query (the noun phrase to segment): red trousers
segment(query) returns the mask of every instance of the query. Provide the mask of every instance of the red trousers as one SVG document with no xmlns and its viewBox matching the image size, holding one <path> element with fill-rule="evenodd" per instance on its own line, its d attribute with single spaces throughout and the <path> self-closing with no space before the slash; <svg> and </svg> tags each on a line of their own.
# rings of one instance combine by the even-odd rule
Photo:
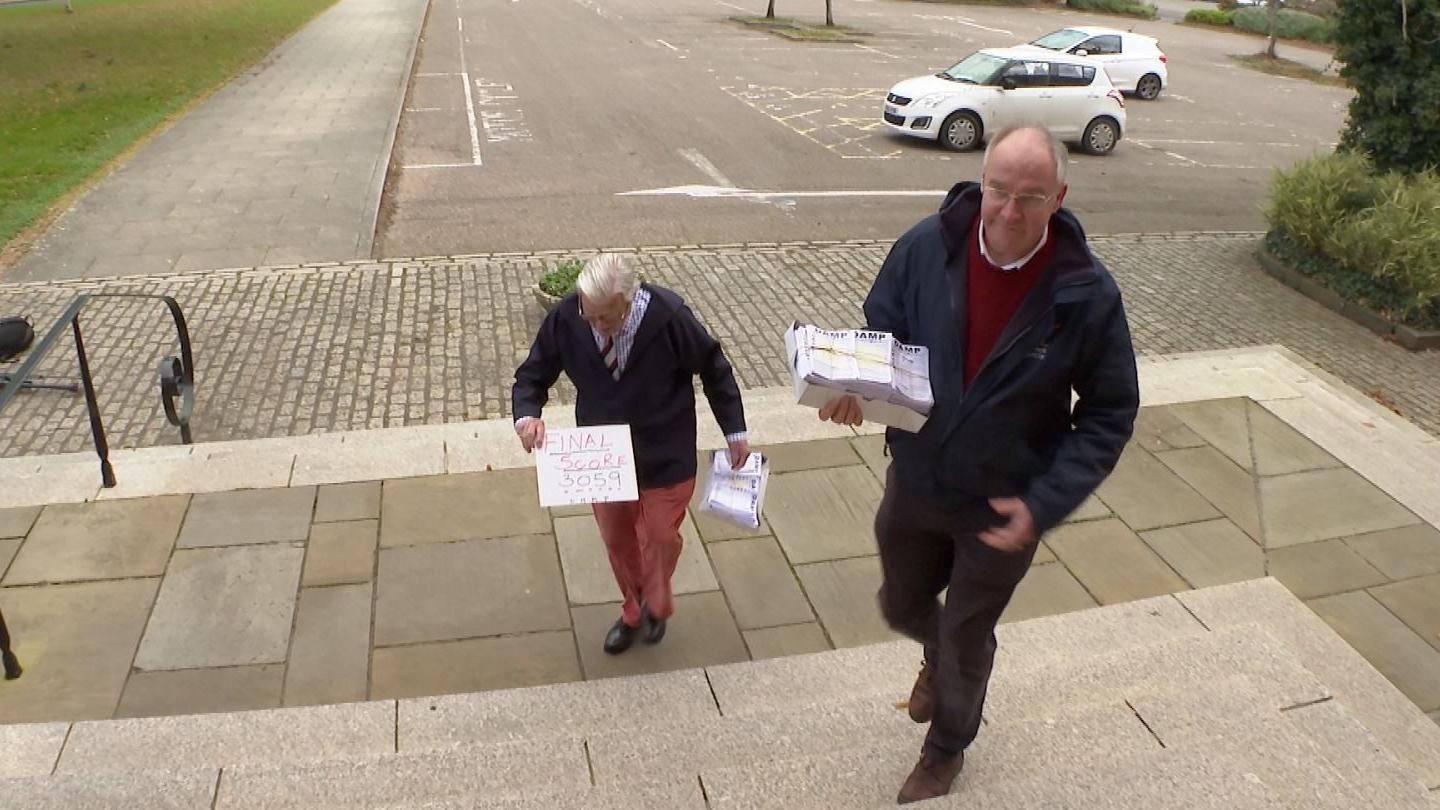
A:
<svg viewBox="0 0 1440 810">
<path fill-rule="evenodd" d="M 643 605 L 655 619 L 668 619 L 674 612 L 671 578 L 679 560 L 683 543 L 679 530 L 695 485 L 694 477 L 667 487 L 640 490 L 638 501 L 593 504 L 593 512 L 608 554 L 613 573 L 623 597 L 622 618 L 628 626 L 639 627 Z"/>
</svg>

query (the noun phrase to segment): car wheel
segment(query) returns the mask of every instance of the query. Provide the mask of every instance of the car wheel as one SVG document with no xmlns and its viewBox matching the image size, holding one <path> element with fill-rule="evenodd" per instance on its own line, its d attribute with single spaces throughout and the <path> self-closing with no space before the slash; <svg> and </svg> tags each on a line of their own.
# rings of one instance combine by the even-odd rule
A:
<svg viewBox="0 0 1440 810">
<path fill-rule="evenodd" d="M 939 133 L 939 142 L 947 148 L 956 151 L 967 151 L 975 149 L 980 143 L 982 131 L 981 123 L 974 114 L 964 111 L 958 111 L 947 117 L 942 124 Z"/>
<path fill-rule="evenodd" d="M 1151 73 L 1141 77 L 1136 86 L 1135 94 L 1142 100 L 1154 100 L 1160 93 L 1162 84 L 1160 78 L 1155 74 Z"/>
<path fill-rule="evenodd" d="M 1080 146 L 1086 152 L 1093 155 L 1105 155 L 1112 151 L 1118 142 L 1119 138 L 1119 129 L 1115 120 L 1104 116 L 1093 119 L 1084 130 Z"/>
</svg>

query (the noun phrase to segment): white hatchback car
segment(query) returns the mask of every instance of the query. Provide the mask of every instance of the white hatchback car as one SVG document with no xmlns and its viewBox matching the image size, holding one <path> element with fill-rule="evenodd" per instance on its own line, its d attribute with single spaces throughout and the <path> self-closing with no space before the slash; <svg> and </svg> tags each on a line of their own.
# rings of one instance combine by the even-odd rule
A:
<svg viewBox="0 0 1440 810">
<path fill-rule="evenodd" d="M 1099 27 L 1075 26 L 1057 30 L 1032 41 L 1029 45 L 1053 51 L 1085 56 L 1104 65 L 1113 83 L 1125 93 L 1132 93 L 1144 100 L 1154 100 L 1168 84 L 1168 59 L 1160 49 L 1155 38 L 1121 30 Z"/>
<path fill-rule="evenodd" d="M 938 140 L 941 145 L 960 152 L 978 147 L 989 133 L 1017 123 L 1042 123 L 1063 141 L 1076 142 L 1087 153 L 1099 155 L 1110 153 L 1122 137 L 1126 121 L 1123 99 L 1101 67 L 1086 58 L 1038 52 L 1032 48 L 987 48 L 932 76 L 915 77 L 896 84 L 887 95 L 882 117 L 891 131 L 915 137 Z"/>
</svg>

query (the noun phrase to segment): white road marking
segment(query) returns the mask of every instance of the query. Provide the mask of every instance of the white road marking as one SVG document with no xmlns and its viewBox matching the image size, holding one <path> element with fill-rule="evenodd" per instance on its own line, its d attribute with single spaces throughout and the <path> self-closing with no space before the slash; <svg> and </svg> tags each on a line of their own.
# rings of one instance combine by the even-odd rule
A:
<svg viewBox="0 0 1440 810">
<path fill-rule="evenodd" d="M 427 72 L 423 73 L 416 73 L 415 76 L 422 78 L 434 78 L 458 76 L 463 74 L 452 72 Z"/>
<path fill-rule="evenodd" d="M 769 192 L 718 186 L 685 185 L 664 188 L 617 192 L 615 196 L 682 196 L 694 198 L 729 198 L 753 200 L 769 200 L 779 198 L 837 198 L 860 197 L 943 197 L 949 190 L 837 190 L 831 191 Z"/>
<path fill-rule="evenodd" d="M 409 107 L 405 108 L 405 112 L 428 112 L 447 111 L 447 108 L 437 107 Z"/>
<path fill-rule="evenodd" d="M 404 165 L 403 168 L 407 170 L 418 169 L 462 168 L 472 168 L 479 167 L 481 164 L 473 163 L 442 163 L 440 164 L 416 164 Z"/>
<path fill-rule="evenodd" d="M 745 12 L 749 12 L 750 9 L 720 0 L 716 0 L 717 4 L 739 11 Z"/>
<path fill-rule="evenodd" d="M 695 149 L 683 148 L 676 150 L 679 154 L 717 184 L 724 187 L 733 188 L 734 184 L 711 162 L 701 153 Z"/>
<path fill-rule="evenodd" d="M 1014 36 L 1013 32 L 1009 30 L 989 27 L 974 22 L 969 18 L 964 17 L 957 15 L 941 15 L 921 14 L 915 16 L 919 19 L 938 20 L 953 22 L 966 26 L 978 29 L 1007 35 L 1008 36 Z"/>
<path fill-rule="evenodd" d="M 1196 103 L 1193 99 L 1183 95 L 1167 92 L 1167 97 L 1176 100 L 1186 103 L 1194 104 Z"/>
<path fill-rule="evenodd" d="M 662 39 L 657 39 L 656 42 L 673 51 L 678 51 L 678 48 Z"/>
<path fill-rule="evenodd" d="M 891 59 L 899 59 L 900 57 L 870 46 L 859 43 L 855 43 L 857 48 L 874 52 Z"/>
<path fill-rule="evenodd" d="M 1291 142 L 1248 142 L 1213 140 L 1183 139 L 1161 139 L 1147 138 L 1142 140 L 1131 138 L 1133 142 L 1147 145 L 1154 144 L 1210 145 L 1239 146 L 1299 147 L 1303 144 Z"/>
<path fill-rule="evenodd" d="M 475 166 L 483 165 L 479 145 L 479 139 L 474 104 L 471 89 L 471 82 L 466 62 L 463 33 L 463 21 L 457 17 L 457 21 L 460 25 L 461 37 L 459 56 L 466 106 L 466 112 L 471 144 L 472 161 Z M 457 14 L 459 10 L 459 0 L 456 0 Z"/>
</svg>

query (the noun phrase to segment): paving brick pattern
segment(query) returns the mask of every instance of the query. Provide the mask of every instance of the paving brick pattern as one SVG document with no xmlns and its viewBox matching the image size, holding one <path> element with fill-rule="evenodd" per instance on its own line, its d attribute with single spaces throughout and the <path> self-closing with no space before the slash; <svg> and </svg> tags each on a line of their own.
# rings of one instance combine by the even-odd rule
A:
<svg viewBox="0 0 1440 810">
<path fill-rule="evenodd" d="M 199 393 L 193 431 L 200 442 L 490 418 L 507 414 L 510 378 L 543 314 L 530 289 L 543 269 L 569 253 L 519 253 L 299 266 L 88 281 L 0 284 L 0 313 L 25 312 L 47 325 L 77 293 L 133 291 L 174 295 L 186 309 L 197 356 Z M 1124 290 L 1137 347 L 1144 355 L 1280 343 L 1397 409 L 1428 432 L 1440 436 L 1440 352 L 1409 353 L 1266 277 L 1253 257 L 1258 234 L 1198 233 L 1094 238 L 1095 251 L 1109 264 Z M 772 386 L 787 382 L 778 337 L 792 318 L 838 327 L 859 324 L 861 303 L 888 248 L 888 242 L 856 242 L 641 248 L 638 261 L 646 277 L 680 291 L 728 348 L 744 387 Z M 98 299 L 83 318 L 113 447 L 175 444 L 179 434 L 163 422 L 154 370 L 158 358 L 173 353 L 173 333 L 159 304 L 125 299 Z M 86 451 L 91 445 L 82 396 L 31 391 L 0 412 L 0 456 Z M 68 338 L 40 370 L 47 375 L 75 376 Z M 556 396 L 568 402 L 572 392 L 563 384 Z"/>
</svg>

